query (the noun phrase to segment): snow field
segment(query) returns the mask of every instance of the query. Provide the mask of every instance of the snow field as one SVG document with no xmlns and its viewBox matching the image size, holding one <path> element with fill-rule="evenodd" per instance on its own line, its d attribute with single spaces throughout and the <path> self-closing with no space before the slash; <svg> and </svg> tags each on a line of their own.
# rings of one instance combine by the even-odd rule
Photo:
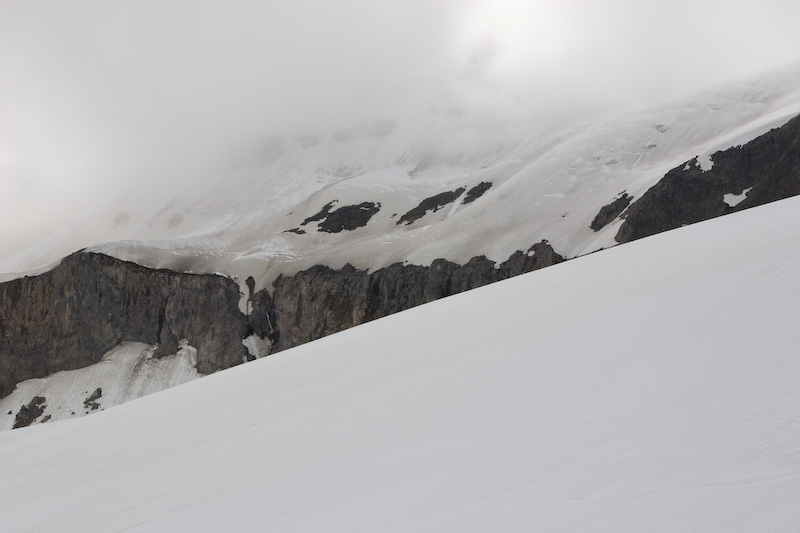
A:
<svg viewBox="0 0 800 533">
<path fill-rule="evenodd" d="M 39 423 L 50 415 L 49 422 L 95 413 L 99 409 L 104 409 L 193 380 L 201 376 L 196 369 L 196 348 L 184 344 L 176 354 L 157 359 L 153 358 L 151 347 L 143 343 L 125 342 L 106 353 L 99 363 L 80 369 L 58 372 L 45 378 L 22 381 L 6 398 L 0 399 L 0 431 L 13 429 L 16 415 L 22 405 L 27 405 L 34 396 L 46 397 L 44 412 L 33 423 Z M 84 403 L 97 388 L 101 388 L 101 396 L 95 402 L 101 407 L 94 409 Z"/>
<path fill-rule="evenodd" d="M 800 274 L 800 198 L 794 198 L 672 231 L 432 303 L 80 419 L 46 424 L 0 434 L 0 504 L 4 531 L 532 531 L 795 531 L 800 519 L 800 404 L 797 400 L 797 379 L 800 374 Z"/>
</svg>

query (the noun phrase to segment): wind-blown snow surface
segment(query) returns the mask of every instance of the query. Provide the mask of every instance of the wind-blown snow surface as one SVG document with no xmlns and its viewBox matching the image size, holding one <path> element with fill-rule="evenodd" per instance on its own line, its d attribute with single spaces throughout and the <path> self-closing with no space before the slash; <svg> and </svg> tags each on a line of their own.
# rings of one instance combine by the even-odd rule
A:
<svg viewBox="0 0 800 533">
<path fill-rule="evenodd" d="M 36 396 L 44 397 L 46 407 L 34 423 L 39 423 L 47 417 L 50 422 L 95 413 L 97 409 L 104 409 L 187 382 L 202 376 L 196 369 L 197 352 L 194 347 L 184 344 L 177 353 L 161 358 L 153 358 L 154 347 L 142 343 L 125 342 L 106 353 L 100 362 L 84 368 L 58 372 L 47 377 L 27 380 L 18 384 L 11 394 L 0 400 L 0 431 L 13 429 L 16 414 L 22 405 L 26 405 Z M 103 395 L 94 402 L 99 407 L 93 408 L 85 402 L 99 388 Z"/>
<path fill-rule="evenodd" d="M 778 531 L 796 531 L 800 518 L 800 408 L 797 385 L 800 374 L 800 197 L 676 230 L 428 304 L 81 419 L 44 424 L 0 434 L 0 510 L 4 531 Z"/>
<path fill-rule="evenodd" d="M 498 262 L 546 238 L 560 255 L 574 257 L 613 245 L 618 221 L 595 233 L 588 227 L 598 211 L 624 191 L 636 199 L 673 168 L 696 157 L 705 162 L 714 151 L 746 142 L 800 114 L 800 65 L 719 87 L 691 98 L 580 125 L 539 125 L 529 118 L 498 120 L 480 110 L 440 107 L 411 122 L 398 118 L 310 136 L 276 138 L 257 145 L 257 157 L 238 161 L 234 169 L 220 170 L 217 184 L 173 192 L 165 188 L 127 197 L 88 215 L 86 231 L 67 228 L 17 256 L 0 261 L 0 272 L 19 271 L 52 262 L 82 246 L 151 267 L 255 278 L 257 288 L 267 287 L 280 274 L 289 275 L 319 263 L 338 268 L 348 262 L 360 269 L 377 269 L 402 260 L 424 265 L 439 257 L 462 263 L 479 254 Z M 363 227 L 337 234 L 318 232 L 316 222 L 303 227 L 307 234 L 286 233 L 335 199 L 338 207 L 369 202 L 381 203 L 380 211 Z M 476 201 L 465 205 L 460 200 L 407 226 L 395 224 L 399 218 L 425 198 L 461 187 L 470 188 L 482 182 L 492 182 L 492 188 Z"/>
</svg>

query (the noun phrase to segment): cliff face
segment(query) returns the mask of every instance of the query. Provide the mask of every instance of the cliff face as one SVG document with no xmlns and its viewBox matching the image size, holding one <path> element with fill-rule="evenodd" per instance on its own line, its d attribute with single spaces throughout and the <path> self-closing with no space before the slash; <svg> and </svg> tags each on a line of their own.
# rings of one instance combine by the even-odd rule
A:
<svg viewBox="0 0 800 533">
<path fill-rule="evenodd" d="M 534 245 L 526 252 L 518 251 L 499 266 L 482 256 L 472 258 L 467 264 L 460 265 L 438 258 L 428 267 L 397 263 L 371 273 L 348 265 L 338 270 L 319 265 L 289 277 L 280 277 L 275 281 L 272 299 L 277 334 L 274 340 L 273 352 L 299 345 L 348 328 L 444 297 L 564 261 L 545 241 Z"/>
<path fill-rule="evenodd" d="M 241 342 L 247 331 L 247 318 L 238 310 L 239 290 L 235 282 L 220 276 L 183 274 L 165 270 L 154 270 L 103 255 L 79 252 L 65 258 L 59 266 L 39 276 L 22 278 L 0 284 L 0 397 L 7 395 L 17 382 L 65 370 L 80 368 L 98 362 L 107 351 L 123 341 L 135 341 L 159 345 L 156 356 L 177 353 L 179 340 L 185 337 L 198 351 L 198 372 L 207 373 L 241 363 L 248 352 Z"/>
<path fill-rule="evenodd" d="M 673 169 L 628 208 L 616 237 L 617 242 L 623 243 L 732 212 L 764 204 L 800 194 L 800 115 L 779 128 L 774 129 L 744 145 L 711 154 L 711 168 L 705 171 L 696 158 Z"/>
<path fill-rule="evenodd" d="M 197 370 L 204 374 L 227 368 L 251 358 L 241 340 L 252 334 L 269 340 L 271 354 L 353 326 L 450 295 L 564 261 L 544 240 L 524 252 L 518 251 L 500 266 L 480 255 L 462 266 L 439 258 L 430 267 L 396 264 L 369 274 L 349 265 L 337 271 L 321 265 L 275 281 L 273 293 L 264 290 L 253 293 L 254 281 L 249 279 L 251 315 L 246 316 L 238 310 L 239 288 L 234 281 L 215 275 L 197 275 L 150 269 L 104 255 L 80 252 L 65 258 L 59 266 L 39 276 L 23 278 L 0 284 L 0 397 L 7 396 L 19 381 L 96 364 L 106 352 L 126 340 L 158 345 L 156 357 L 177 352 L 181 338 L 197 348 Z"/>
</svg>

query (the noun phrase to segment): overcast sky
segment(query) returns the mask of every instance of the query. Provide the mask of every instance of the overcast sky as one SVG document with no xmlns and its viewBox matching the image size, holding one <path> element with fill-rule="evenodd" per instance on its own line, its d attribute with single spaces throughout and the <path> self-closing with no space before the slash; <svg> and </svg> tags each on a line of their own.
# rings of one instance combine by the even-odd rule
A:
<svg viewBox="0 0 800 533">
<path fill-rule="evenodd" d="M 524 107 L 526 112 L 581 117 L 673 99 L 709 86 L 800 59 L 800 3 L 795 0 L 728 1 L 708 0 L 527 0 L 298 0 L 240 1 L 0 0 L 0 255 L 14 253 L 27 240 L 38 238 L 46 227 L 134 185 L 144 187 L 172 179 L 192 179 L 214 172 L 215 165 L 240 143 L 269 134 L 326 131 L 377 118 L 400 119 L 416 116 L 448 98 L 466 105 L 496 107 L 500 115 L 511 105 Z"/>
</svg>

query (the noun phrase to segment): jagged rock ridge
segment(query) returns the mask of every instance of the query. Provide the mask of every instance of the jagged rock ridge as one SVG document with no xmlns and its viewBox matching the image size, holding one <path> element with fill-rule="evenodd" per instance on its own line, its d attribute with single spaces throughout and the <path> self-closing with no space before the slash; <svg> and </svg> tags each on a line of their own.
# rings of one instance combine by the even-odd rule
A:
<svg viewBox="0 0 800 533">
<path fill-rule="evenodd" d="M 468 190 L 463 201 L 463 204 L 467 204 L 473 202 L 479 198 L 494 185 L 490 182 L 482 182 Z"/>
<path fill-rule="evenodd" d="M 157 345 L 156 357 L 177 352 L 181 338 L 197 348 L 197 371 L 208 374 L 253 359 L 241 341 L 253 334 L 269 341 L 271 354 L 411 307 L 564 261 L 545 240 L 532 246 L 527 252 L 517 251 L 499 267 L 482 255 L 461 266 L 440 258 L 427 267 L 398 263 L 369 274 L 348 265 L 338 271 L 319 265 L 291 276 L 278 277 L 271 294 L 266 290 L 254 292 L 254 279 L 247 279 L 249 316 L 239 311 L 239 288 L 233 280 L 215 275 L 196 275 L 148 268 L 100 254 L 79 252 L 64 259 L 58 267 L 39 276 L 27 277 L 0 284 L 0 397 L 6 396 L 18 382 L 35 377 L 43 377 L 59 371 L 86 367 L 99 361 L 106 352 L 125 340 Z M 93 408 L 102 393 L 99 389 L 85 401 Z"/>
<path fill-rule="evenodd" d="M 744 145 L 711 154 L 711 168 L 706 170 L 696 158 L 673 169 L 628 208 L 623 216 L 625 220 L 614 239 L 623 243 L 686 225 L 800 194 L 800 115 L 779 128 L 774 129 Z M 733 205 L 726 201 L 726 195 L 743 195 L 744 199 Z"/>
<path fill-rule="evenodd" d="M 275 282 L 271 298 L 262 290 L 253 296 L 262 303 L 271 299 L 276 334 L 273 352 L 293 347 L 351 327 L 444 297 L 565 261 L 545 240 L 532 246 L 527 252 L 517 251 L 506 261 L 499 265 L 483 256 L 474 257 L 463 266 L 439 258 L 429 266 L 406 265 L 397 263 L 371 273 L 346 265 L 338 271 L 325 266 L 316 266 L 291 276 L 279 277 Z M 268 332 L 258 327 L 254 330 L 263 336 Z M 267 319 L 259 324 L 266 328 Z"/>
</svg>

